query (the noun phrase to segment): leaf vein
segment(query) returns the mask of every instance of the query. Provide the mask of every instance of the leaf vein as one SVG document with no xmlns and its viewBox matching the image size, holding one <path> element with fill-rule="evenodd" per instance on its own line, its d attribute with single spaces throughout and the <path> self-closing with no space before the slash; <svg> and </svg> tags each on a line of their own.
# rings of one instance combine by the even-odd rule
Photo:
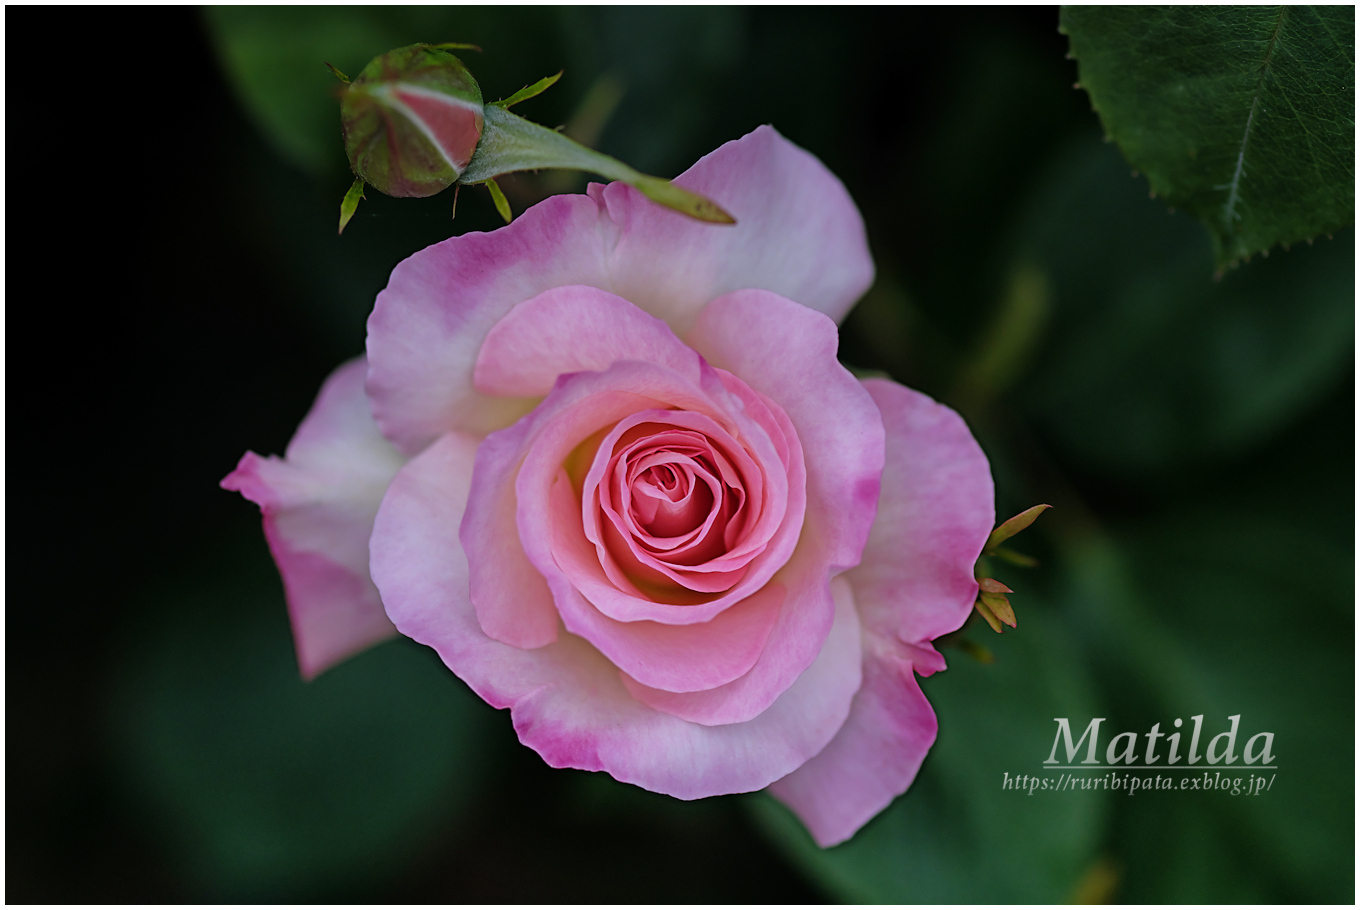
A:
<svg viewBox="0 0 1360 910">
<path fill-rule="evenodd" d="M 1225 225 L 1230 229 L 1234 218 L 1234 211 L 1238 199 L 1240 183 L 1244 168 L 1245 154 L 1254 118 L 1259 102 L 1265 79 L 1286 15 L 1287 7 L 1281 6 L 1267 46 L 1265 57 L 1261 65 L 1254 93 L 1252 105 L 1240 145 L 1235 169 L 1230 185 L 1228 201 L 1225 206 Z"/>
<path fill-rule="evenodd" d="M 1351 66 L 1354 67 L 1354 60 L 1352 55 L 1346 53 L 1346 45 L 1334 34 L 1325 17 L 1313 10 L 1314 15 L 1318 21 L 1321 28 L 1336 45 Z"/>
</svg>

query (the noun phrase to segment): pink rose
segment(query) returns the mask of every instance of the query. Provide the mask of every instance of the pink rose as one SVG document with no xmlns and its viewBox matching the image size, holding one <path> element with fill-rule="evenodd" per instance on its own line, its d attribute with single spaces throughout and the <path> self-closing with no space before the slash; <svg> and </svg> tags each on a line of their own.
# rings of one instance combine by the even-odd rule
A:
<svg viewBox="0 0 1360 910">
<path fill-rule="evenodd" d="M 415 254 L 396 268 L 369 321 L 366 393 L 361 360 L 344 365 L 327 383 L 282 461 L 248 454 L 224 483 L 262 505 L 268 538 L 285 580 L 302 671 L 310 676 L 396 629 L 431 647 L 482 699 L 510 710 L 518 737 L 553 766 L 606 771 L 619 780 L 685 799 L 771 787 L 825 846 L 845 839 L 908 787 L 936 734 L 936 720 L 915 679 L 945 667 L 931 640 L 962 625 L 977 593 L 972 567 L 994 522 L 987 460 L 956 413 L 889 380 L 857 380 L 837 362 L 837 322 L 873 280 L 862 220 L 842 185 L 813 157 L 764 127 L 702 159 L 676 181 L 715 200 L 738 219 L 735 228 L 701 224 L 652 204 L 626 185 L 591 186 L 588 196 L 551 197 L 495 233 L 458 236 Z"/>
</svg>

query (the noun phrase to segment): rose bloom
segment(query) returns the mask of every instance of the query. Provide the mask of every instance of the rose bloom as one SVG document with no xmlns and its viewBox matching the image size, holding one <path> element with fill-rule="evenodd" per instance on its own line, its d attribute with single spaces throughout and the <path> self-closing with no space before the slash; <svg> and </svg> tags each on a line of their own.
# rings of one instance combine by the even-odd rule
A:
<svg viewBox="0 0 1360 910">
<path fill-rule="evenodd" d="M 972 569 L 993 524 L 992 481 L 984 455 L 956 413 L 888 379 L 857 380 L 837 360 L 837 324 L 874 278 L 862 220 L 842 184 L 816 159 L 765 126 L 703 158 L 675 182 L 712 198 L 737 218 L 735 227 L 700 223 L 653 204 L 620 182 L 547 199 L 501 230 L 457 236 L 417 253 L 396 267 L 368 322 L 367 356 L 335 371 L 280 460 L 248 453 L 223 484 L 261 505 L 268 542 L 283 576 L 301 670 L 308 677 L 398 631 L 435 649 L 449 668 L 492 706 L 510 709 L 517 736 L 552 766 L 604 771 L 621 781 L 684 799 L 770 788 L 825 846 L 844 840 L 909 786 L 936 734 L 936 718 L 915 679 L 946 667 L 931 641 L 963 624 L 978 592 Z"/>
</svg>

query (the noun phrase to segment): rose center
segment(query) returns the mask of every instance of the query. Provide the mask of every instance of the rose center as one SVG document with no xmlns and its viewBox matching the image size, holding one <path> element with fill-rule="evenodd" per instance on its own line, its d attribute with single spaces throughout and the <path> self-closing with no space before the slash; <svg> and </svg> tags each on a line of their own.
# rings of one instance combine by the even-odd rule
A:
<svg viewBox="0 0 1360 910">
<path fill-rule="evenodd" d="M 741 579 L 757 544 L 744 546 L 747 531 L 762 513 L 762 477 L 748 450 L 723 427 L 706 416 L 673 409 L 667 412 L 649 411 L 619 423 L 599 441 L 588 476 L 599 476 L 598 482 L 583 485 L 583 505 L 587 534 L 596 545 L 606 576 L 626 591 L 640 585 L 673 603 L 683 603 L 728 590 Z"/>
<path fill-rule="evenodd" d="M 695 479 L 694 465 L 686 463 L 663 462 L 647 467 L 638 473 L 630 487 L 630 511 L 637 526 L 655 538 L 673 538 L 689 533 L 701 525 L 712 509 L 715 499 L 711 485 Z"/>
</svg>

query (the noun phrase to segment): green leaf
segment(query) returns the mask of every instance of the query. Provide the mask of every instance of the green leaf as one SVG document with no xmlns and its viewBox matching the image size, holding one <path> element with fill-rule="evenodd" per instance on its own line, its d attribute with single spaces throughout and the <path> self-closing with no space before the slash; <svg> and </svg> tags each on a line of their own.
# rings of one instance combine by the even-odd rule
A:
<svg viewBox="0 0 1360 910">
<path fill-rule="evenodd" d="M 852 902 L 1057 902 L 1067 900 L 1098 848 L 1108 795 L 1096 792 L 1030 794 L 1003 788 L 1004 774 L 1037 774 L 1051 746 L 1055 716 L 1086 717 L 1099 714 L 1091 683 L 1066 632 L 1050 612 L 1035 604 L 1021 633 L 988 639 L 996 661 L 989 666 L 951 653 L 948 670 L 921 682 L 939 717 L 939 736 L 912 788 L 844 845 L 819 850 L 792 813 L 768 795 L 752 797 L 752 809 L 768 833 L 840 900 Z"/>
<path fill-rule="evenodd" d="M 484 182 L 490 193 L 497 211 L 508 225 L 512 219 L 512 212 L 508 201 L 503 192 L 494 179 L 486 179 Z"/>
<path fill-rule="evenodd" d="M 364 198 L 364 182 L 362 178 L 356 178 L 342 201 L 340 213 L 338 233 L 343 234 L 344 229 L 356 212 L 359 201 Z"/>
<path fill-rule="evenodd" d="M 1107 473 L 1146 475 L 1170 467 L 1246 451 L 1266 440 L 1345 373 L 1352 348 L 1354 317 L 1353 233 L 1296 247 L 1213 281 L 1210 244 L 1191 218 L 1148 199 L 1113 147 L 1086 139 L 1055 160 L 1050 177 L 1040 182 L 1029 214 L 1016 226 L 1017 256 L 1038 264 L 1052 288 L 1053 318 L 1045 341 L 1017 397 L 1068 457 Z"/>
<path fill-rule="evenodd" d="M 536 82 L 517 91 L 507 98 L 492 103 L 495 107 L 506 108 L 537 96 L 557 82 L 563 76 L 563 70 L 553 75 L 542 78 Z"/>
<path fill-rule="evenodd" d="M 497 717 L 446 670 L 431 652 L 406 640 L 391 641 L 347 661 L 308 683 L 299 679 L 279 579 L 260 541 L 229 547 L 194 579 L 147 597 L 157 606 L 120 660 L 114 688 L 113 730 L 127 789 L 137 804 L 150 808 L 178 847 L 180 868 L 203 900 L 234 902 L 341 899 L 354 888 L 379 885 L 398 876 L 428 837 L 455 820 L 485 779 L 484 744 L 493 740 Z"/>
<path fill-rule="evenodd" d="M 1354 223 L 1354 6 L 1209 7 L 1063 7 L 1059 23 L 1079 64 L 1080 86 L 1088 92 L 1106 130 L 1159 197 L 1192 213 L 1209 229 L 1218 268 L 1281 243 L 1298 242 Z"/>
</svg>

